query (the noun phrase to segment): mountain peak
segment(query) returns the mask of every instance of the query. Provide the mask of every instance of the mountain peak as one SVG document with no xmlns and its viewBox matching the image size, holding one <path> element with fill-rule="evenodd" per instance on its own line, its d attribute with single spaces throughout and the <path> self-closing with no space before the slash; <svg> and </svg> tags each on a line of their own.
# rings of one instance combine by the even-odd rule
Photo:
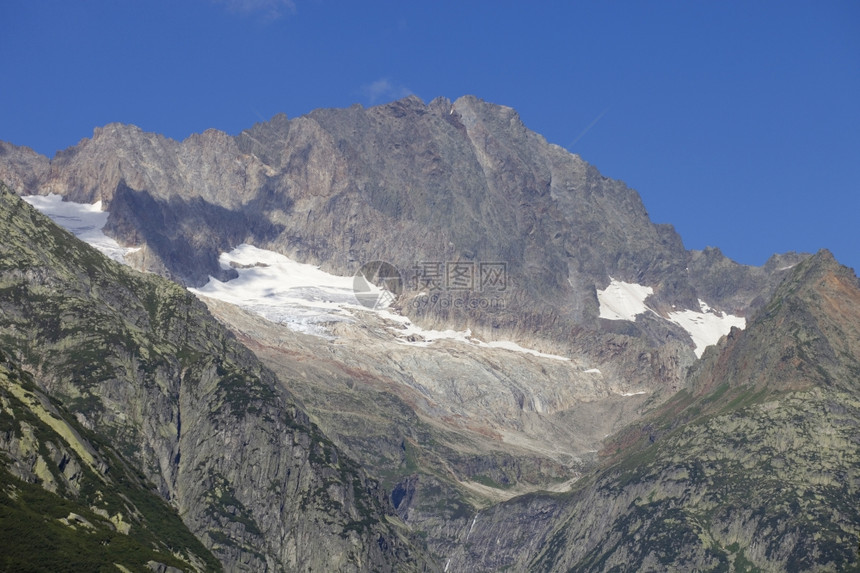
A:
<svg viewBox="0 0 860 573">
<path fill-rule="evenodd" d="M 672 226 L 653 224 L 637 192 L 526 128 L 515 110 L 468 96 L 424 102 L 412 96 L 379 106 L 316 110 L 293 121 L 280 114 L 233 137 L 213 129 L 179 142 L 126 125 L 110 124 L 48 162 L 19 147 L 0 145 L 0 171 L 21 195 L 53 193 L 86 205 L 62 205 L 99 216 L 97 229 L 139 249 L 125 260 L 151 274 L 137 274 L 85 248 L 1 188 L 0 221 L 9 224 L 0 252 L 0 316 L 6 323 L 0 338 L 19 362 L 49 377 L 42 389 L 79 409 L 82 422 L 108 431 L 165 495 L 176 500 L 192 528 L 228 564 L 242 560 L 260 570 L 263 558 L 287 569 L 335 568 L 326 547 L 365 547 L 387 563 L 402 523 L 390 520 L 392 510 L 428 535 L 428 543 L 459 570 L 471 570 L 472 548 L 496 560 L 483 569 L 538 569 L 518 560 L 541 559 L 566 571 L 580 562 L 601 570 L 622 562 L 638 568 L 729 568 L 741 542 L 751 539 L 747 492 L 760 492 L 755 522 L 762 539 L 796 538 L 791 530 L 771 528 L 771 514 L 795 528 L 800 490 L 773 506 L 774 493 L 802 483 L 821 450 L 829 449 L 828 485 L 848 483 L 836 500 L 857 498 L 844 467 L 859 459 L 848 452 L 856 422 L 860 343 L 860 291 L 856 277 L 829 254 L 773 256 L 763 268 L 736 264 L 716 248 L 688 252 Z M 536 501 L 552 509 L 543 522 L 558 539 L 544 544 L 534 519 L 493 521 L 483 505 L 547 486 L 560 493 L 598 463 L 601 444 L 616 465 L 585 480 L 568 496 L 531 497 L 494 510 L 500 515 Z M 763 568 L 791 569 L 818 550 L 816 534 L 844 550 L 842 538 L 816 527 L 786 554 L 781 546 L 747 556 Z M 357 277 L 375 276 L 385 266 L 385 285 L 401 275 L 384 312 L 352 308 Z M 232 291 L 242 310 L 212 302 L 224 323 L 215 322 L 191 293 L 155 273 L 211 293 Z M 318 419 L 324 431 L 392 487 L 389 507 L 375 485 L 308 421 Z M 279 373 L 286 388 L 222 327 L 228 325 Z M 309 507 L 318 518 L 309 535 L 295 529 Z M 500 547 L 498 525 L 514 546 L 519 538 L 530 548 Z M 284 542 L 284 530 L 324 544 Z M 849 413 L 854 419 L 831 421 L 830 406 Z M 814 497 L 828 516 L 830 490 Z M 775 443 L 782 466 L 765 467 Z M 293 479 L 314 480 L 299 498 Z M 702 526 L 714 541 L 703 555 Z M 244 311 L 278 308 L 264 319 Z M 563 513 L 572 517 L 567 526 L 549 523 Z M 27 198 L 56 217 L 47 200 Z M 814 431 L 828 424 L 827 437 L 819 441 Z M 792 452 L 803 439 L 802 463 Z M 636 421 L 609 443 L 605 437 Z M 237 250 L 264 254 L 234 257 Z"/>
<path fill-rule="evenodd" d="M 678 339 L 688 342 L 690 359 L 695 345 L 683 330 L 649 315 L 630 321 L 600 322 L 596 289 L 605 287 L 609 277 L 654 288 L 654 308 L 664 313 L 677 309 L 699 309 L 702 301 L 716 311 L 746 317 L 758 298 L 766 299 L 781 269 L 760 269 L 733 264 L 715 249 L 701 256 L 688 252 L 672 227 L 652 223 L 637 191 L 601 175 L 597 169 L 526 128 L 515 110 L 468 95 L 453 101 L 436 99 L 428 105 L 414 95 L 373 108 L 322 109 L 292 120 L 281 114 L 231 137 L 213 129 L 180 142 L 115 123 L 96 130 L 94 137 L 58 155 L 47 170 L 0 154 L 0 173 L 29 184 L 30 194 L 57 193 L 80 203 L 100 201 L 110 212 L 105 232 L 124 244 L 140 246 L 146 254 L 145 268 L 197 287 L 222 273 L 217 255 L 247 242 L 342 275 L 352 275 L 362 263 L 382 259 L 407 273 L 425 263 L 486 265 L 505 265 L 505 288 L 488 293 L 478 281 L 468 295 L 469 304 L 494 305 L 492 313 L 466 309 L 456 288 L 443 291 L 445 304 L 423 307 L 413 304 L 420 291 L 418 277 L 408 277 L 402 304 L 414 318 L 494 336 L 539 338 L 561 351 L 563 346 L 582 346 L 569 338 L 583 328 L 639 340 L 636 354 Z M 175 225 L 179 215 L 194 223 Z"/>
<path fill-rule="evenodd" d="M 762 399 L 769 394 L 807 388 L 813 385 L 854 385 L 857 381 L 847 374 L 848 369 L 860 367 L 860 283 L 852 270 L 838 263 L 830 251 L 822 250 L 795 266 L 775 291 L 770 301 L 752 319 L 743 333 L 732 333 L 724 346 L 705 355 L 705 360 L 693 369 L 690 385 L 699 396 L 714 390 L 717 383 L 727 383 L 732 387 L 754 389 L 762 392 Z"/>
</svg>

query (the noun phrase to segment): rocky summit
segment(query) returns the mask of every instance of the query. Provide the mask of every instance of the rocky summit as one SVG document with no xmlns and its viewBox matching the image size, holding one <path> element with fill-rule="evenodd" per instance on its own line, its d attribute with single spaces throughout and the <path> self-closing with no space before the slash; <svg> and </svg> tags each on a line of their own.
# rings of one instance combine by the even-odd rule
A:
<svg viewBox="0 0 860 573">
<path fill-rule="evenodd" d="M 67 561 L 80 569 L 278 571 L 745 571 L 858 570 L 860 464 L 860 285 L 830 254 L 775 254 L 762 268 L 736 264 L 715 248 L 690 252 L 670 225 L 652 223 L 638 193 L 525 127 L 514 110 L 470 97 L 425 103 L 413 96 L 383 106 L 320 110 L 291 120 L 282 114 L 233 136 L 212 129 L 178 142 L 128 125 L 111 124 L 52 158 L 0 141 L 0 426 L 1 568 L 45 570 Z M 36 545 L 54 547 L 29 566 Z"/>
</svg>

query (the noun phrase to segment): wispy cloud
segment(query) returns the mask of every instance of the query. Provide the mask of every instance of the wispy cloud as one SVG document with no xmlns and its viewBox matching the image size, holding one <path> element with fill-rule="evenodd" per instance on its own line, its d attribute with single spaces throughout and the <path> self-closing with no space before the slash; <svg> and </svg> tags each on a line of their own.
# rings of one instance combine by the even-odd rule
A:
<svg viewBox="0 0 860 573">
<path fill-rule="evenodd" d="M 231 12 L 252 15 L 250 14 L 260 15 L 268 19 L 274 19 L 279 18 L 285 13 L 295 13 L 296 7 L 294 0 L 211 0 L 215 3 L 224 6 Z"/>
<path fill-rule="evenodd" d="M 414 92 L 405 86 L 388 78 L 380 78 L 368 84 L 363 85 L 360 90 L 361 94 L 365 97 L 368 103 L 372 104 L 399 99 L 413 94 Z"/>
</svg>

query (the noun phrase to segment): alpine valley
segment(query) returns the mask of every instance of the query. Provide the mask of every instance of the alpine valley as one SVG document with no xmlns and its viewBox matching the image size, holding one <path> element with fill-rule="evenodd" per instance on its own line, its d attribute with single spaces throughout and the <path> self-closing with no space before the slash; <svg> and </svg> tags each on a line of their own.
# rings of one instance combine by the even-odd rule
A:
<svg viewBox="0 0 860 573">
<path fill-rule="evenodd" d="M 379 107 L 318 110 L 291 120 L 282 114 L 233 136 L 212 129 L 179 142 L 126 125 L 110 124 L 51 158 L 0 141 L 0 569 L 12 571 L 688 571 L 859 571 L 860 562 L 860 280 L 828 252 L 775 254 L 762 268 L 737 264 L 715 249 L 688 251 L 672 226 L 653 223 L 636 192 L 523 126 L 515 110 L 470 97 L 426 103 L 412 96 Z"/>
</svg>

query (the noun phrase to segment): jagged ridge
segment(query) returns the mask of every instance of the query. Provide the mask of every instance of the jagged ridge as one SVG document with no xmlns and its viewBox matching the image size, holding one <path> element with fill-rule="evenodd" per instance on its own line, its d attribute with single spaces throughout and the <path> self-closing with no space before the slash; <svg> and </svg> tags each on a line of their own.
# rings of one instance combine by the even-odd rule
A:
<svg viewBox="0 0 860 573">
<path fill-rule="evenodd" d="M 857 570 L 860 515 L 856 502 L 860 481 L 860 445 L 855 430 L 860 424 L 860 290 L 856 276 L 823 252 L 798 266 L 744 332 L 736 331 L 722 345 L 705 353 L 704 360 L 691 372 L 687 387 L 636 425 L 620 433 L 607 447 L 608 467 L 583 481 L 577 492 L 552 500 L 540 495 L 495 507 L 479 518 L 467 546 L 451 563 L 476 571 L 491 571 L 505 566 L 538 571 L 610 571 L 620 567 L 641 570 Z M 543 524 L 523 539 L 510 539 L 509 551 L 488 550 L 496 540 L 538 514 Z"/>
<path fill-rule="evenodd" d="M 549 143 L 525 127 L 514 110 L 467 96 L 452 102 L 441 97 L 426 105 L 414 96 L 379 107 L 319 110 L 289 121 L 283 114 L 232 137 L 212 129 L 178 142 L 125 125 L 111 124 L 49 161 L 8 144 L 0 144 L 0 177 L 14 182 L 17 192 L 59 193 L 80 203 L 102 200 L 111 213 L 107 230 L 126 242 L 146 246 L 135 264 L 197 287 L 211 276 L 228 277 L 217 263 L 218 253 L 246 241 L 347 276 L 371 260 L 387 260 L 408 274 L 423 262 L 505 262 L 511 288 L 491 295 L 500 298 L 499 312 L 477 312 L 437 305 L 417 310 L 404 301 L 404 309 L 428 323 L 444 323 L 490 333 L 508 331 L 557 343 L 598 322 L 595 287 L 604 288 L 611 278 L 653 286 L 655 309 L 698 308 L 698 297 L 719 310 L 743 315 L 775 286 L 783 264 L 758 269 L 732 263 L 715 249 L 704 254 L 687 252 L 671 225 L 653 225 L 637 193 L 620 182 L 606 178 L 579 157 Z M 686 333 L 669 323 L 644 317 L 637 324 L 603 323 L 599 327 L 662 344 L 668 338 L 686 339 Z M 409 280 L 412 296 L 422 289 Z"/>
</svg>

